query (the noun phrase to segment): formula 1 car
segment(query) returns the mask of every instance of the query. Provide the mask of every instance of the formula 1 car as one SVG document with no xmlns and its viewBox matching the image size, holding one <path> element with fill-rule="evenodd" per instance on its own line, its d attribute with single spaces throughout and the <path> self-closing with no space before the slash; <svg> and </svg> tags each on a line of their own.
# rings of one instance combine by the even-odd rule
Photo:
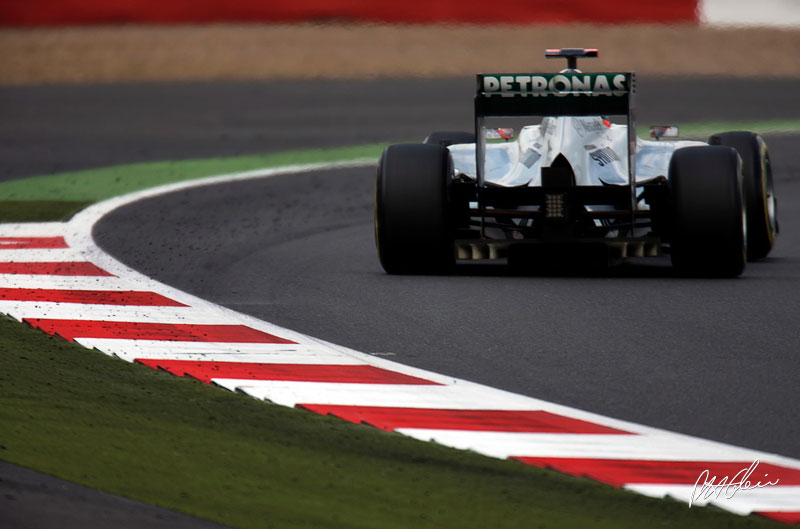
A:
<svg viewBox="0 0 800 529">
<path fill-rule="evenodd" d="M 778 226 L 769 154 L 763 139 L 752 132 L 727 132 L 711 136 L 707 142 L 678 140 L 675 126 L 652 127 L 650 141 L 637 138 L 634 120 L 636 82 L 634 73 L 584 73 L 577 69 L 577 58 L 597 57 L 597 50 L 571 48 L 546 51 L 546 58 L 567 58 L 567 69 L 551 74 L 478 74 L 474 132 L 433 132 L 422 143 L 387 146 L 379 161 L 376 187 L 375 232 L 378 255 L 384 270 L 391 274 L 430 274 L 447 272 L 456 262 L 506 260 L 508 264 L 594 262 L 605 265 L 631 257 L 657 256 L 669 252 L 673 268 L 686 275 L 729 277 L 741 275 L 747 261 L 765 257 L 773 246 Z"/>
</svg>

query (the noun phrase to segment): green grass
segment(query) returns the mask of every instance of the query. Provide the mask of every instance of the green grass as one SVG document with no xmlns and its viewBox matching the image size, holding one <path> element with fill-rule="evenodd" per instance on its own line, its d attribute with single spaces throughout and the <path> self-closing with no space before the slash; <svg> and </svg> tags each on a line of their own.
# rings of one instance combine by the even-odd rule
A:
<svg viewBox="0 0 800 529">
<path fill-rule="evenodd" d="M 514 462 L 493 459 L 294 409 L 277 406 L 105 356 L 0 317 L 0 459 L 103 490 L 238 527 L 469 528 L 557 527 L 561 528 L 722 527 L 775 527 L 763 519 L 739 517 L 708 508 L 689 508 L 685 503 L 657 500 Z"/>
<path fill-rule="evenodd" d="M 300 150 L 269 154 L 192 160 L 140 163 L 64 173 L 0 182 L 0 201 L 56 200 L 61 201 L 88 201 L 93 202 L 164 184 L 236 172 L 292 165 L 370 159 L 377 160 L 386 144 L 372 144 L 352 147 Z"/>
<path fill-rule="evenodd" d="M 800 133 L 800 120 L 794 119 L 784 119 L 780 120 L 765 120 L 742 122 L 728 122 L 724 121 L 712 122 L 686 123 L 678 126 L 681 137 L 701 140 L 706 141 L 710 135 L 722 132 L 740 130 L 753 131 L 765 136 L 780 134 L 795 134 Z M 642 127 L 641 131 L 637 130 L 640 136 L 649 135 L 649 128 Z"/>
</svg>

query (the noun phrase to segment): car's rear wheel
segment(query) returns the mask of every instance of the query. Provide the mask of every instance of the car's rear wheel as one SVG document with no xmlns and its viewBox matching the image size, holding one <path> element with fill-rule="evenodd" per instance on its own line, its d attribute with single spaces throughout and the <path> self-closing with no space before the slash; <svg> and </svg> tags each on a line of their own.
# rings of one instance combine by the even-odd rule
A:
<svg viewBox="0 0 800 529">
<path fill-rule="evenodd" d="M 774 191 L 772 173 L 767 145 L 760 136 L 751 132 L 727 132 L 710 136 L 709 143 L 713 145 L 722 145 L 732 147 L 738 152 L 742 162 L 743 194 L 747 220 L 747 238 L 748 260 L 756 260 L 766 257 L 772 249 L 778 230 L 776 197 Z"/>
<path fill-rule="evenodd" d="M 446 147 L 454 144 L 475 143 L 475 134 L 471 132 L 457 131 L 434 131 L 425 138 L 424 143 L 432 145 L 440 145 Z"/>
<path fill-rule="evenodd" d="M 673 266 L 682 273 L 695 276 L 734 277 L 742 273 L 746 263 L 746 225 L 741 187 L 742 183 L 740 160 L 733 148 L 722 146 L 699 146 L 677 149 L 672 157 L 669 168 L 671 212 L 670 249 Z"/>
<path fill-rule="evenodd" d="M 432 274 L 445 272 L 455 263 L 452 225 L 449 213 L 449 192 L 452 179 L 452 163 L 448 149 L 440 145 L 406 144 L 391 146 L 385 149 L 379 162 L 376 186 L 375 231 L 379 259 L 385 271 L 391 274 Z"/>
</svg>

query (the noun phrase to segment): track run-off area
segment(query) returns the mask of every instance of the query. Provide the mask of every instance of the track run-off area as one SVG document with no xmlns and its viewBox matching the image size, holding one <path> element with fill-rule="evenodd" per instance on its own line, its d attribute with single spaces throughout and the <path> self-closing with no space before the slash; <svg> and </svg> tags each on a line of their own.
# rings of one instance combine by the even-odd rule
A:
<svg viewBox="0 0 800 529">
<path fill-rule="evenodd" d="M 782 518 L 790 522 L 800 509 L 784 507 L 799 497 L 796 388 L 797 261 L 800 256 L 796 135 L 767 137 L 775 166 L 782 234 L 770 259 L 750 265 L 741 279 L 709 281 L 674 277 L 666 261 L 636 263 L 592 277 L 522 276 L 487 267 L 471 267 L 451 277 L 391 277 L 383 274 L 374 253 L 371 218 L 374 164 L 363 161 L 344 167 L 318 166 L 284 170 L 265 178 L 258 172 L 200 187 L 188 186 L 128 203 L 106 203 L 83 212 L 67 225 L 9 226 L 5 232 L 7 276 L 19 275 L 12 263 L 38 263 L 43 273 L 8 288 L 88 291 L 86 275 L 109 292 L 139 292 L 138 308 L 83 308 L 79 319 L 68 306 L 21 300 L 10 313 L 34 326 L 126 359 L 188 375 L 278 403 L 296 405 L 424 439 L 502 457 L 511 457 L 650 494 L 684 499 L 703 469 L 722 475 L 748 467 L 756 458 L 781 485 L 737 494 L 722 506 L 735 512 L 790 511 Z M 469 128 L 469 107 L 462 96 L 438 111 L 380 116 L 381 101 L 371 100 L 365 110 L 354 97 L 343 113 L 363 117 L 368 124 L 358 133 L 370 141 L 423 136 L 434 129 Z M 675 121 L 722 121 L 731 114 L 787 127 L 785 109 L 766 108 L 758 116 L 737 110 L 734 96 L 712 107 L 681 108 Z M 294 146 L 335 145 L 338 116 L 305 113 L 295 106 L 302 119 L 327 123 L 329 135 L 314 127 L 317 141 Z M 662 122 L 681 98 L 680 92 L 665 105 L 656 95 L 641 112 Z M 91 262 L 64 274 L 46 272 L 53 263 Z M 169 352 L 162 345 L 178 327 L 184 334 Z M 230 318 L 251 331 L 220 329 Z M 116 260 L 96 249 L 87 237 L 93 225 L 95 241 Z M 79 287 L 65 287 L 69 274 L 80 274 Z M 396 107 L 414 108 L 412 98 L 393 102 Z M 114 286 L 114 277 L 134 281 L 126 287 Z M 140 293 L 153 292 L 186 308 Z M 693 87 L 688 87 L 682 101 L 692 101 Z M 211 351 L 195 341 L 215 344 Z M 238 344 L 228 351 L 220 343 Z"/>
</svg>

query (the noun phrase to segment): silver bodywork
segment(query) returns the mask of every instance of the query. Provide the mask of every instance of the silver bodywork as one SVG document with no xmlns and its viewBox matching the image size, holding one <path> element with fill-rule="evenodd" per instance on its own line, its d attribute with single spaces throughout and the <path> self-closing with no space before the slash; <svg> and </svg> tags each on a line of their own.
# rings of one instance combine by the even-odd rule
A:
<svg viewBox="0 0 800 529">
<path fill-rule="evenodd" d="M 541 124 L 523 127 L 514 140 L 500 143 L 486 143 L 485 181 L 490 184 L 506 187 L 541 186 L 541 168 L 550 166 L 559 154 L 563 154 L 571 164 L 575 175 L 575 184 L 581 186 L 628 185 L 627 126 L 609 123 L 600 117 L 544 117 Z M 675 150 L 682 147 L 707 144 L 699 141 L 649 141 L 638 139 L 636 143 L 635 166 L 636 183 L 642 183 L 668 174 L 669 162 Z M 456 144 L 449 147 L 454 163 L 455 173 L 476 179 L 476 144 Z"/>
</svg>

